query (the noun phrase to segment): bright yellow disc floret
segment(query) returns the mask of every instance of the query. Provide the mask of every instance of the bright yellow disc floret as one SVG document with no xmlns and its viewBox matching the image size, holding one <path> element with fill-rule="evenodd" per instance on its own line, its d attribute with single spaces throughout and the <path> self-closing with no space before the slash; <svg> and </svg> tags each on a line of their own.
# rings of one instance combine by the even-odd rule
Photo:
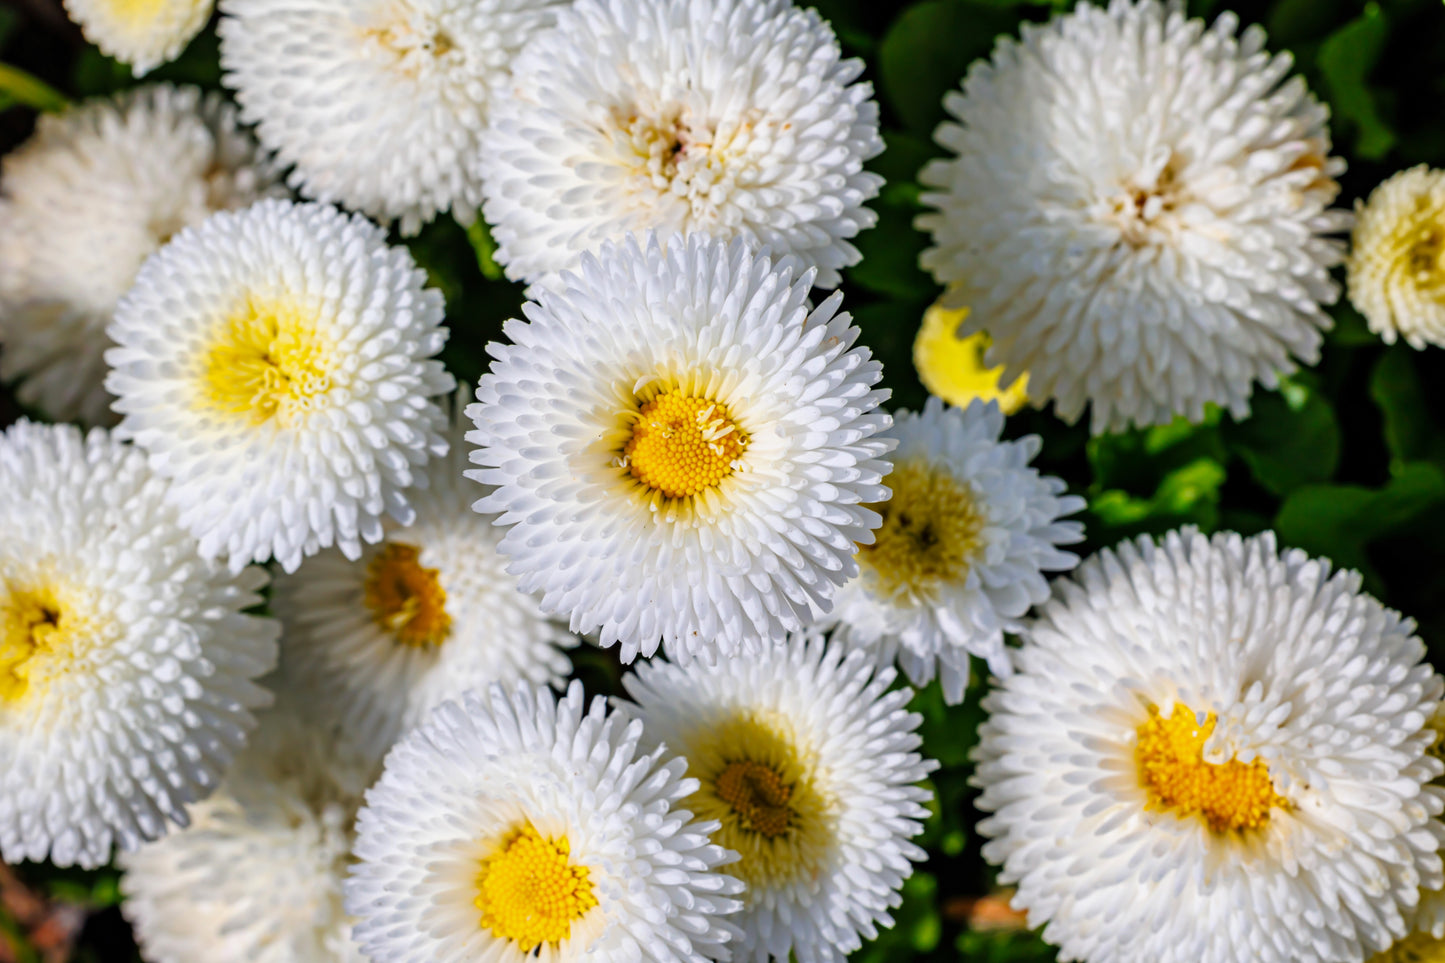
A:
<svg viewBox="0 0 1445 963">
<path fill-rule="evenodd" d="M 521 952 L 528 953 L 543 943 L 557 944 L 569 938 L 572 924 L 598 904 L 586 866 L 574 866 L 569 862 L 570 844 L 565 836 L 555 839 L 545 838 L 528 822 L 506 836 L 494 853 L 483 860 L 476 882 L 478 894 L 474 903 L 481 912 L 481 925 L 499 939 L 514 941 Z"/>
<path fill-rule="evenodd" d="M 884 517 L 872 544 L 860 546 L 857 561 L 874 575 L 876 590 L 885 597 L 897 601 L 927 599 L 943 584 L 963 582 L 979 549 L 985 520 L 977 508 L 971 489 L 947 471 L 919 459 L 899 460 L 884 482 L 893 492 L 889 501 L 868 506 Z"/>
<path fill-rule="evenodd" d="M 413 545 L 389 541 L 369 562 L 364 588 L 364 602 L 374 620 L 400 644 L 415 647 L 440 646 L 450 634 L 451 619 L 446 609 L 446 592 L 439 582 L 439 570 L 423 567 L 419 562 L 419 550 Z"/>
<path fill-rule="evenodd" d="M 692 396 L 676 390 L 661 392 L 640 406 L 623 452 L 623 460 L 632 475 L 648 488 L 669 498 L 685 498 L 717 485 L 734 471 L 748 444 L 748 436 L 732 418 L 725 405 L 705 398 Z"/>
<path fill-rule="evenodd" d="M 243 416 L 256 425 L 274 418 L 282 424 L 313 405 L 315 398 L 331 390 L 332 383 L 328 367 L 328 346 L 316 331 L 312 315 L 290 303 L 266 304 L 253 299 L 224 323 L 202 359 L 201 395 L 210 406 L 229 414 Z"/>
</svg>

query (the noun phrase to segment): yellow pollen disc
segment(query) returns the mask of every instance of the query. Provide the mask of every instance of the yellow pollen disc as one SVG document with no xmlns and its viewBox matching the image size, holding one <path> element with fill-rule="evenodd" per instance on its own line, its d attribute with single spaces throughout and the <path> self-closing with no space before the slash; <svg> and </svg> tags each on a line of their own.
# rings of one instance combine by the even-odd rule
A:
<svg viewBox="0 0 1445 963">
<path fill-rule="evenodd" d="M 784 784 L 778 772 L 766 765 L 749 760 L 741 760 L 729 764 L 716 779 L 716 793 L 732 807 L 744 827 L 768 837 L 776 837 L 787 830 L 791 814 L 787 804 L 792 794 L 792 787 Z"/>
<path fill-rule="evenodd" d="M 112 16 L 121 23 L 133 26 L 148 24 L 159 16 L 169 6 L 182 7 L 173 0 L 108 0 L 107 5 Z"/>
<path fill-rule="evenodd" d="M 665 391 L 645 402 L 638 411 L 621 461 L 644 486 L 669 498 L 685 498 L 714 487 L 733 472 L 748 444 L 748 437 L 731 417 L 726 407 L 720 403 L 674 391 Z"/>
<path fill-rule="evenodd" d="M 22 587 L 0 580 L 0 703 L 18 703 L 30 692 L 39 672 L 44 672 L 45 663 L 56 658 L 65 659 L 72 654 L 78 636 L 83 637 L 91 627 L 85 619 L 77 617 L 53 584 L 44 582 Z"/>
<path fill-rule="evenodd" d="M 587 867 L 570 865 L 568 838 L 549 839 L 542 836 L 529 822 L 507 835 L 495 852 L 483 860 L 476 882 L 478 894 L 474 902 L 481 913 L 481 925 L 499 939 L 514 941 L 525 954 L 544 943 L 556 944 L 569 938 L 572 924 L 598 904 Z"/>
<path fill-rule="evenodd" d="M 285 302 L 263 303 L 253 299 L 225 321 L 202 357 L 199 392 L 205 403 L 223 412 L 247 418 L 254 425 L 274 418 L 282 425 L 313 406 L 316 398 L 330 391 L 332 384 L 327 362 L 330 348 L 316 332 L 314 315 L 303 310 L 300 305 Z"/>
<path fill-rule="evenodd" d="M 421 567 L 418 548 L 405 543 L 387 542 L 369 563 L 364 584 L 364 602 L 376 623 L 400 644 L 420 648 L 440 646 L 450 634 L 451 619 L 445 607 L 446 593 L 440 583 L 438 570 Z"/>
<path fill-rule="evenodd" d="M 920 459 L 899 460 L 884 482 L 893 492 L 889 501 L 868 506 L 884 518 L 872 544 L 859 546 L 858 564 L 873 573 L 875 590 L 896 603 L 930 598 L 941 585 L 963 582 L 979 549 L 984 520 L 975 503 L 972 491 L 943 468 L 932 466 Z"/>
<path fill-rule="evenodd" d="M 913 345 L 913 360 L 920 380 L 928 391 L 954 406 L 965 407 L 974 400 L 997 401 L 1004 414 L 1012 414 L 1027 402 L 1027 374 L 1015 379 L 1006 389 L 1000 387 L 1005 366 L 985 367 L 984 356 L 991 343 L 989 335 L 983 331 L 961 338 L 956 335 L 958 327 L 968 316 L 969 308 L 947 309 L 939 301 L 928 308 Z"/>
<path fill-rule="evenodd" d="M 1386 950 L 1370 958 L 1366 963 L 1445 963 L 1445 940 L 1438 939 L 1425 932 L 1416 932 L 1405 937 Z"/>
<path fill-rule="evenodd" d="M 1149 796 L 1148 808 L 1175 812 L 1178 816 L 1201 816 L 1215 833 L 1258 829 L 1266 825 L 1274 808 L 1289 809 L 1289 802 L 1274 791 L 1267 765 L 1259 758 L 1247 763 L 1234 759 L 1216 765 L 1203 760 L 1203 749 L 1217 722 L 1216 715 L 1211 712 L 1200 726 L 1193 711 L 1177 702 L 1168 718 L 1161 716 L 1157 707 L 1149 706 L 1149 718 L 1137 729 L 1136 759 L 1142 784 Z"/>
</svg>

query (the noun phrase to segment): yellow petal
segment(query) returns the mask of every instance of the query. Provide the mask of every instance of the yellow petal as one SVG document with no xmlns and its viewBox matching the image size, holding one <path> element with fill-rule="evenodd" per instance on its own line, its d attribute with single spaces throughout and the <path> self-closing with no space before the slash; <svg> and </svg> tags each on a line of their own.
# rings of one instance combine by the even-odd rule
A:
<svg viewBox="0 0 1445 963">
<path fill-rule="evenodd" d="M 985 368 L 984 355 L 991 342 L 987 333 L 980 332 L 961 339 L 955 332 L 968 314 L 969 308 L 950 309 L 943 307 L 941 300 L 928 308 L 914 343 L 913 358 L 920 380 L 928 390 L 950 404 L 962 407 L 977 399 L 997 401 L 1005 414 L 1013 414 L 1028 400 L 1026 392 L 1027 374 L 1021 375 L 1006 389 L 999 389 L 1004 367 Z"/>
</svg>

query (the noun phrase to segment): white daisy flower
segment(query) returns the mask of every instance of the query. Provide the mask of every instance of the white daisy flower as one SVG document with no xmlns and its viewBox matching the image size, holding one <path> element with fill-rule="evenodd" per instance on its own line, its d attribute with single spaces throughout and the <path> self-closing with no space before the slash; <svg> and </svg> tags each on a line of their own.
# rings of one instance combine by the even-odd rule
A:
<svg viewBox="0 0 1445 963">
<path fill-rule="evenodd" d="M 443 301 L 404 248 L 388 246 L 381 228 L 323 205 L 265 201 L 238 213 L 222 213 L 181 234 L 145 264 L 107 330 L 118 346 L 105 352 L 112 370 L 105 382 L 124 418 L 119 431 L 150 452 L 152 467 L 172 482 L 168 495 L 208 559 L 226 555 L 233 569 L 274 557 L 290 572 L 303 558 L 333 544 L 355 559 L 363 543 L 382 539 L 384 512 L 405 525 L 414 519 L 406 489 L 426 478 L 418 469 L 430 457 L 446 454 L 445 415 L 429 397 L 450 391 L 455 382 L 432 357 L 444 344 Z"/>
<path fill-rule="evenodd" d="M 105 332 L 118 300 L 130 287 L 143 261 L 175 233 L 219 210 L 245 206 L 265 194 L 280 192 L 271 165 L 260 157 L 252 139 L 238 128 L 235 109 L 213 94 L 204 96 L 194 88 L 163 85 L 137 88 L 114 97 L 88 101 L 59 114 L 40 116 L 33 136 L 0 163 L 0 379 L 20 382 L 16 396 L 55 419 L 112 424 L 111 397 L 103 388 Z"/>
<path fill-rule="evenodd" d="M 838 639 L 874 651 L 885 664 L 897 658 L 915 685 L 927 685 L 937 672 L 948 704 L 960 703 L 969 678 L 969 655 L 985 659 L 994 675 L 1008 675 L 1011 669 L 1003 633 L 1017 633 L 1029 608 L 1048 599 L 1049 589 L 1043 571 L 1068 571 L 1079 559 L 1056 546 L 1083 540 L 1083 524 L 1059 519 L 1086 507 L 1083 498 L 1061 494 L 1067 489 L 1062 480 L 1042 475 L 1028 464 L 1042 446 L 1036 434 L 1012 441 L 999 440 L 1005 419 L 996 404 L 975 402 L 965 409 L 944 406 L 938 398 L 930 398 L 921 413 L 897 412 L 891 434 L 898 439 L 893 471 L 884 480 L 892 492 L 889 500 L 873 507 L 884 517 L 873 543 L 858 549 L 859 576 L 840 589 L 830 622 L 838 625 Z"/>
<path fill-rule="evenodd" d="M 1289 71 L 1292 57 L 1267 53 L 1262 29 L 1252 25 L 1236 38 L 1238 16 L 1226 11 L 1210 26 L 1186 18 L 1180 0 L 1110 0 L 1107 9 L 1084 3 L 1045 26 L 1023 24 L 1021 40 L 1002 39 L 989 60 L 977 62 L 944 106 L 960 123 L 944 123 L 935 136 L 955 156 L 931 162 L 923 169 L 924 203 L 938 209 L 917 219 L 935 242 L 921 260 L 941 283 L 958 285 L 957 302 L 972 307 L 963 332 L 988 331 L 993 339 L 987 363 L 1004 363 L 1006 381 L 1027 372 L 1029 396 L 1072 423 L 1090 403 L 1094 433 L 1167 422 L 1180 413 L 1198 422 L 1211 401 L 1243 418 L 1254 381 L 1273 388 L 1298 359 L 1314 364 L 1329 317 L 1320 308 L 1339 294 L 1328 270 L 1343 259 L 1343 244 L 1324 235 L 1349 228 L 1349 212 L 1329 209 L 1345 162 L 1331 157 L 1326 110 Z"/>
<path fill-rule="evenodd" d="M 1360 577 L 1294 550 L 1279 552 L 1272 532 L 1250 538 L 1185 530 L 1153 542 L 1146 537 L 1097 554 L 1057 587 L 1014 658 L 1017 670 L 982 702 L 991 715 L 980 729 L 976 776 L 988 860 L 1002 866 L 1000 881 L 1018 885 L 1013 902 L 1067 959 L 1107 963 L 1342 963 L 1361 960 L 1404 935 L 1421 890 L 1441 887 L 1442 790 L 1431 783 L 1445 768 L 1429 751 L 1436 735 L 1428 726 L 1445 686 L 1428 664 L 1413 623 L 1360 592 Z"/>
<path fill-rule="evenodd" d="M 202 560 L 164 496 L 165 482 L 147 468 L 145 455 L 98 429 L 85 436 L 71 426 L 42 426 L 23 421 L 0 434 L 0 663 L 0 859 L 10 863 L 28 859 L 91 868 L 107 862 L 116 843 L 127 850 L 167 832 L 167 820 L 186 825 L 185 805 L 211 792 L 255 722 L 250 710 L 269 703 L 269 693 L 252 682 L 275 665 L 278 628 L 274 620 L 241 613 L 259 602 L 265 571 L 252 567 L 233 575 Z"/>
<path fill-rule="evenodd" d="M 285 629 L 280 672 L 305 699 L 379 758 L 399 736 L 440 703 L 493 682 L 510 684 L 523 679 L 560 688 L 572 666 L 562 650 L 576 644 L 576 638 L 542 614 L 536 601 L 519 590 L 496 546 L 502 535 L 489 516 L 471 511 L 477 487 L 463 477 L 467 460 L 462 419 L 453 426 L 449 456 L 432 461 L 427 468 L 428 488 L 414 495 L 416 519 L 409 527 L 388 526 L 384 542 L 368 547 L 355 562 L 330 549 L 305 562 L 295 574 L 277 577 L 271 602 Z"/>
<path fill-rule="evenodd" d="M 1357 216 L 1348 263 L 1348 292 L 1351 302 L 1365 318 L 1370 329 L 1390 345 L 1400 336 L 1416 350 L 1431 344 L 1445 346 L 1445 172 L 1420 165 L 1390 177 L 1372 191 L 1366 203 L 1356 205 Z"/>
<path fill-rule="evenodd" d="M 510 691 L 498 686 L 445 704 L 397 744 L 358 818 L 357 863 L 346 885 L 346 907 L 360 919 L 353 935 L 376 963 L 429 963 L 468 960 L 558 963 L 586 958 L 604 961 L 726 959 L 727 942 L 737 934 L 725 916 L 736 911 L 741 883 L 719 869 L 735 856 L 708 842 L 716 823 L 700 823 L 678 805 L 696 789 L 681 760 L 638 750 L 641 726 L 607 710 L 601 696 L 586 705 L 580 683 L 574 682 L 560 702 L 549 689 L 523 684 Z"/>
<path fill-rule="evenodd" d="M 839 269 L 857 263 L 861 255 L 849 240 L 877 219 L 863 205 L 879 193 L 883 178 L 863 170 L 863 163 L 883 150 L 871 84 L 855 82 L 864 68 L 860 60 L 843 60 L 831 27 L 813 10 L 796 9 L 789 0 L 581 0 L 558 16 L 558 25 L 517 56 L 509 96 L 495 103 L 479 158 L 486 213 L 499 247 L 496 256 L 511 278 L 540 284 L 607 240 L 656 228 L 661 234 L 700 232 L 727 239 L 740 237 L 817 269 L 817 283 L 830 288 L 840 283 Z"/>
<path fill-rule="evenodd" d="M 713 842 L 742 855 L 731 871 L 746 883 L 743 913 L 736 919 L 745 934 L 733 957 L 763 963 L 770 958 L 803 962 L 839 961 L 893 922 L 888 910 L 901 904 L 900 886 L 926 854 L 909 840 L 921 831 L 929 791 L 917 785 L 937 765 L 917 754 L 919 716 L 904 709 L 913 693 L 904 686 L 890 691 L 894 669 L 875 669 L 864 653 L 825 647 L 821 637 L 797 635 L 750 657 L 682 667 L 659 661 L 640 664 L 622 683 L 639 706 L 646 738 L 660 740 L 687 759 L 687 776 L 697 780 L 697 790 L 684 803 L 701 818 L 714 820 Z"/>
<path fill-rule="evenodd" d="M 356 208 L 382 221 L 399 220 L 402 233 L 412 235 L 441 212 L 470 224 L 482 199 L 475 159 L 492 102 L 506 95 L 512 59 L 527 40 L 553 23 L 560 0 L 222 0 L 219 31 L 225 84 L 234 90 L 246 121 L 256 125 L 259 138 L 293 169 L 290 183 L 308 197 Z"/>
<path fill-rule="evenodd" d="M 837 585 L 856 573 L 855 543 L 869 543 L 880 517 L 862 504 L 884 499 L 887 414 L 876 409 L 887 393 L 873 388 L 882 373 L 833 296 L 811 311 L 807 299 L 812 277 L 753 253 L 741 239 L 730 244 L 696 235 L 672 240 L 665 254 L 655 238 L 607 246 L 523 309 L 530 322 L 510 321 L 505 329 L 513 344 L 488 346 L 495 359 L 467 412 L 475 421 L 472 479 L 497 487 L 475 505 L 509 528 L 499 545 L 524 591 L 541 593 L 544 611 L 570 617 L 572 631 L 598 632 L 603 646 L 621 641 L 623 661 L 654 653 L 661 639 L 680 662 L 702 649 L 728 654 L 801 628 L 814 608 L 826 610 Z"/>
<path fill-rule="evenodd" d="M 104 53 L 130 66 L 137 77 L 177 57 L 208 21 L 214 7 L 214 0 L 63 0 L 65 9 L 82 30 L 86 38 Z"/>
<path fill-rule="evenodd" d="M 349 933 L 354 922 L 342 909 L 342 885 L 351 860 L 355 816 L 366 789 L 378 775 L 379 764 L 302 721 L 295 713 L 279 707 L 265 714 L 250 744 L 238 757 L 214 796 L 191 808 L 192 826 L 121 857 L 123 907 L 147 961 L 158 963 L 360 963 L 365 959 Z"/>
</svg>

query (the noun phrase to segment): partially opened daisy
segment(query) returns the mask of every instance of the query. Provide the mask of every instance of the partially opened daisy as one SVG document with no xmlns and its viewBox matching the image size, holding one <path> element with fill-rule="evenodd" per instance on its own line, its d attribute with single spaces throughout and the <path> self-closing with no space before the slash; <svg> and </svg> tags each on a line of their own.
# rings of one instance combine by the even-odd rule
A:
<svg viewBox="0 0 1445 963">
<path fill-rule="evenodd" d="M 731 871 L 746 883 L 743 912 L 736 920 L 745 933 L 733 959 L 750 960 L 838 961 L 893 923 L 889 910 L 901 903 L 900 886 L 926 854 L 909 840 L 921 831 L 928 791 L 918 785 L 936 765 L 918 755 L 920 716 L 904 710 L 913 693 L 907 688 L 889 689 L 895 675 L 891 668 L 875 669 L 864 653 L 825 647 L 821 638 L 798 635 L 745 659 L 724 659 L 709 667 L 698 661 L 686 667 L 660 661 L 644 662 L 622 681 L 641 712 L 645 735 L 687 758 L 687 775 L 699 782 L 685 804 L 702 818 L 716 820 L 713 841 L 742 855 Z"/>
<path fill-rule="evenodd" d="M 495 681 L 510 684 L 522 679 L 559 687 L 571 669 L 563 648 L 576 644 L 576 637 L 542 614 L 537 602 L 519 589 L 496 546 L 501 536 L 491 517 L 471 510 L 478 488 L 463 477 L 468 458 L 461 420 L 452 429 L 449 456 L 433 460 L 427 468 L 428 487 L 412 496 L 417 518 L 410 526 L 388 525 L 384 539 L 353 561 L 332 549 L 306 561 L 295 574 L 277 577 L 271 603 L 286 629 L 280 668 L 289 685 L 302 694 L 301 703 L 346 732 L 379 758 L 399 736 L 439 703 Z"/>
<path fill-rule="evenodd" d="M 115 845 L 128 849 L 166 833 L 168 821 L 186 824 L 185 805 L 210 794 L 254 723 L 251 710 L 269 703 L 270 695 L 253 682 L 276 662 L 276 622 L 243 612 L 258 603 L 267 575 L 253 566 L 233 575 L 197 556 L 195 540 L 179 525 L 176 511 L 164 500 L 165 482 L 148 468 L 144 454 L 97 429 L 86 435 L 70 426 L 42 426 L 23 421 L 0 434 L 0 666 L 0 858 L 9 863 L 30 859 L 93 867 L 107 862 Z"/>
<path fill-rule="evenodd" d="M 1432 344 L 1445 346 L 1445 172 L 1420 165 L 1390 177 L 1372 191 L 1366 203 L 1357 204 L 1357 216 L 1348 263 L 1348 291 L 1351 302 L 1366 319 L 1370 329 L 1391 345 L 1399 337 L 1418 350 Z"/>
<path fill-rule="evenodd" d="M 639 749 L 641 724 L 608 712 L 601 696 L 586 704 L 580 683 L 574 682 L 560 702 L 550 690 L 525 683 L 511 690 L 498 686 L 443 705 L 397 744 L 358 818 L 357 862 L 346 885 L 346 908 L 360 918 L 353 935 L 375 963 L 433 963 L 440 960 L 546 961 L 723 960 L 737 931 L 726 918 L 738 908 L 739 881 L 724 872 L 733 855 L 707 840 L 716 823 L 698 822 L 681 804 L 698 785 L 684 776 L 684 761 Z"/>
<path fill-rule="evenodd" d="M 132 923 L 146 960 L 154 963 L 360 963 L 364 958 L 350 933 L 354 921 L 342 909 L 342 886 L 351 858 L 355 817 L 366 789 L 376 777 L 379 764 L 327 730 L 307 723 L 287 707 L 289 692 L 278 707 L 264 714 L 250 744 L 237 758 L 217 793 L 190 809 L 191 826 L 121 857 L 123 911 Z"/>
<path fill-rule="evenodd" d="M 1442 790 L 1431 783 L 1445 768 L 1429 751 L 1436 736 L 1428 724 L 1445 689 L 1411 623 L 1360 591 L 1360 577 L 1294 550 L 1278 551 L 1272 532 L 1250 538 L 1184 529 L 1155 542 L 1146 537 L 1100 553 L 1059 584 L 1015 658 L 1018 670 L 984 700 L 990 717 L 980 729 L 976 775 L 987 859 L 1002 866 L 1000 881 L 1018 886 L 1013 902 L 1066 958 L 1094 963 L 1344 963 L 1363 959 L 1405 935 L 1422 890 L 1441 888 Z"/>
<path fill-rule="evenodd" d="M 794 254 L 825 288 L 839 284 L 839 270 L 860 260 L 850 239 L 876 219 L 863 205 L 878 193 L 883 179 L 862 169 L 865 161 L 884 150 L 870 84 L 857 82 L 863 62 L 843 59 L 833 30 L 814 9 L 800 10 L 787 0 L 580 0 L 559 15 L 557 29 L 540 36 L 517 57 L 508 96 L 495 102 L 479 156 L 485 211 L 509 277 L 536 284 L 577 263 L 582 253 L 632 232 L 700 232 L 769 246 L 775 256 Z"/>
<path fill-rule="evenodd" d="M 1271 387 L 1300 360 L 1313 364 L 1330 320 L 1321 308 L 1339 293 L 1328 271 L 1343 259 L 1343 244 L 1327 235 L 1349 228 L 1349 212 L 1330 209 L 1345 162 L 1331 155 L 1326 110 L 1290 72 L 1291 56 L 1268 54 L 1258 25 L 1236 36 L 1238 16 L 1226 11 L 1210 26 L 1187 18 L 1178 0 L 1110 0 L 1106 8 L 1084 3 L 1046 25 L 1024 24 L 1021 39 L 1004 38 L 943 103 L 954 119 L 938 128 L 937 139 L 952 155 L 923 168 L 924 203 L 937 210 L 917 218 L 934 240 L 921 262 L 971 310 L 965 333 L 987 329 L 994 341 L 987 362 L 1004 365 L 1006 379 L 1028 372 L 1030 396 L 1072 422 L 1090 405 L 1094 433 L 1167 422 L 1179 414 L 1198 422 L 1211 402 L 1244 417 L 1255 382 Z"/>
<path fill-rule="evenodd" d="M 486 118 L 496 99 L 507 97 L 512 58 L 530 38 L 552 24 L 558 0 L 224 0 L 219 30 L 224 83 L 234 90 L 246 121 L 256 125 L 259 138 L 293 169 L 290 182 L 308 197 L 360 210 L 383 222 L 399 220 L 401 232 L 411 235 L 441 212 L 470 224 L 482 200 L 474 157 L 481 146 Z"/>
<path fill-rule="evenodd" d="M 948 407 L 931 397 L 921 413 L 897 412 L 891 433 L 898 441 L 892 472 L 885 479 L 892 497 L 875 507 L 884 518 L 873 543 L 861 546 L 857 556 L 861 573 L 840 590 L 830 621 L 837 623 L 839 639 L 874 651 L 885 663 L 897 658 L 914 684 L 924 685 L 939 675 L 947 703 L 960 703 L 969 677 L 969 656 L 983 658 L 996 676 L 1011 672 L 1004 632 L 1018 632 L 1028 608 L 1049 598 L 1044 572 L 1069 570 L 1078 562 L 1077 556 L 1058 547 L 1083 539 L 1082 524 L 1059 519 L 1086 507 L 1082 497 L 1064 495 L 1065 483 L 1028 466 L 1042 444 L 1036 434 L 1008 442 L 1000 439 L 1004 418 L 997 406 L 976 401 L 965 409 Z"/>
<path fill-rule="evenodd" d="M 0 379 L 18 382 L 17 397 L 55 419 L 106 425 L 114 420 L 111 395 L 103 389 L 106 330 L 118 299 L 129 289 L 142 263 L 175 233 L 219 210 L 245 206 L 265 194 L 281 192 L 273 170 L 248 134 L 238 128 L 235 109 L 216 95 L 205 95 L 193 88 L 157 84 L 86 102 L 59 114 L 40 116 L 34 136 L 0 162 Z"/>
<path fill-rule="evenodd" d="M 728 654 L 801 628 L 814 609 L 827 609 L 836 586 L 856 572 L 855 544 L 869 542 L 880 517 L 863 504 L 883 500 L 884 455 L 893 443 L 876 436 L 890 421 L 877 407 L 887 394 L 872 388 L 882 373 L 833 297 L 810 309 L 811 276 L 753 253 L 741 239 L 730 244 L 696 235 L 670 241 L 665 254 L 657 238 L 606 246 L 523 309 L 530 322 L 509 321 L 504 330 L 513 343 L 488 346 L 496 361 L 478 385 L 476 405 L 472 478 L 496 487 L 475 506 L 509 528 L 499 545 L 524 590 L 542 593 L 543 610 L 570 618 L 573 631 L 596 631 L 605 646 L 621 640 L 623 661 L 654 653 L 660 640 L 683 662 L 701 649 Z"/>
<path fill-rule="evenodd" d="M 81 27 L 86 38 L 104 53 L 130 66 L 137 77 L 177 57 L 187 44 L 207 24 L 214 6 L 214 0 L 75 0 L 64 0 L 65 9 Z"/>
<path fill-rule="evenodd" d="M 305 557 L 333 544 L 350 557 L 359 557 L 362 543 L 381 540 L 383 514 L 407 524 L 414 517 L 406 489 L 424 483 L 423 464 L 446 451 L 445 416 L 432 397 L 455 387 L 435 355 L 445 342 L 442 299 L 404 248 L 387 246 L 384 232 L 364 219 L 318 205 L 266 200 L 238 213 L 222 213 L 183 233 L 145 264 L 108 330 L 118 346 L 105 353 L 112 370 L 105 382 L 124 418 L 119 431 L 150 453 L 152 467 L 171 482 L 168 495 L 208 559 L 225 555 L 233 569 L 274 558 L 289 572 Z"/>
</svg>

